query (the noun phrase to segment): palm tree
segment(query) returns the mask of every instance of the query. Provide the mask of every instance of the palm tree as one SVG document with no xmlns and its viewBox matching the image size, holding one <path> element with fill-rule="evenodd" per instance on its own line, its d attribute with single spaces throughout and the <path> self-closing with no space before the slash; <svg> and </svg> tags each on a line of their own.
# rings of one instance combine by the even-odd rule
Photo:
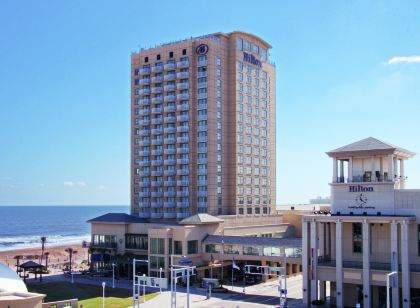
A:
<svg viewBox="0 0 420 308">
<path fill-rule="evenodd" d="M 50 253 L 49 252 L 45 252 L 45 260 L 46 272 L 48 269 L 48 257 Z"/>
<path fill-rule="evenodd" d="M 19 271 L 20 260 L 22 257 L 21 255 L 17 255 L 13 258 L 16 259 L 16 273 L 20 272 Z"/>
<path fill-rule="evenodd" d="M 42 247 L 41 248 L 42 250 L 40 264 L 42 265 L 44 253 L 45 248 L 46 238 L 47 237 L 43 236 L 41 238 L 41 243 Z"/>
<path fill-rule="evenodd" d="M 71 274 L 72 271 L 72 259 L 73 255 L 77 253 L 78 252 L 73 249 L 73 248 L 70 247 L 64 250 L 69 254 L 69 270 Z"/>
</svg>

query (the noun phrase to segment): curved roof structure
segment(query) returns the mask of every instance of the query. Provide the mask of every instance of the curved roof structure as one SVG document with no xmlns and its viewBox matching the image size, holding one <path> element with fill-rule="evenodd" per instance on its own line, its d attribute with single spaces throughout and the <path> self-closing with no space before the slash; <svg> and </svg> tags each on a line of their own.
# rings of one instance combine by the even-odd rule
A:
<svg viewBox="0 0 420 308">
<path fill-rule="evenodd" d="M 24 293 L 28 292 L 27 288 L 25 284 L 21 278 L 16 274 L 16 272 L 4 264 L 0 263 L 0 293 L 3 292 L 24 292 Z"/>
</svg>

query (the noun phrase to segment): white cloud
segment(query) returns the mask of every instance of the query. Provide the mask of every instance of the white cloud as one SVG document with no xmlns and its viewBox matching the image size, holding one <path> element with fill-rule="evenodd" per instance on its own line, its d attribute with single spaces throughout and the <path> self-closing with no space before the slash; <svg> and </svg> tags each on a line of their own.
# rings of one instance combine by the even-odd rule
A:
<svg viewBox="0 0 420 308">
<path fill-rule="evenodd" d="M 105 186 L 104 185 L 100 185 L 97 187 L 101 190 L 105 190 Z"/>
<path fill-rule="evenodd" d="M 79 187 L 83 187 L 87 186 L 86 182 L 82 181 L 78 181 L 77 183 L 76 181 L 76 185 Z"/>
<path fill-rule="evenodd" d="M 66 181 L 62 184 L 65 186 L 70 187 L 86 187 L 87 185 L 87 183 L 83 181 Z"/>
<path fill-rule="evenodd" d="M 398 56 L 390 58 L 386 63 L 388 65 L 398 64 L 403 63 L 420 63 L 420 55 L 415 55 L 417 56 Z"/>
<path fill-rule="evenodd" d="M 72 181 L 65 181 L 63 184 L 64 186 L 71 187 L 75 186 L 75 183 Z"/>
</svg>

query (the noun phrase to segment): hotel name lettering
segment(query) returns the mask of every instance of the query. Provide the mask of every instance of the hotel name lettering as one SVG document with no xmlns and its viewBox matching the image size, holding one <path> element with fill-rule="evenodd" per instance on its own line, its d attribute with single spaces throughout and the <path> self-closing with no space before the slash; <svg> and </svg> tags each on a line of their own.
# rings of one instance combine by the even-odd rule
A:
<svg viewBox="0 0 420 308">
<path fill-rule="evenodd" d="M 261 68 L 262 66 L 262 62 L 259 60 L 253 55 L 246 52 L 243 52 L 243 59 L 244 61 L 257 66 Z"/>
<path fill-rule="evenodd" d="M 359 185 L 350 185 L 349 188 L 349 192 L 373 192 L 374 190 L 374 188 L 372 187 L 367 187 Z"/>
</svg>

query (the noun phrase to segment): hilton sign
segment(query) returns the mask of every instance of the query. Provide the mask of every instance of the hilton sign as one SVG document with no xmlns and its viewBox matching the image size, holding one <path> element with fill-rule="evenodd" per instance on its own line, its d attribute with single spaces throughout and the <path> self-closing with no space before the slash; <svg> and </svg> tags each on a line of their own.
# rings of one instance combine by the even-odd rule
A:
<svg viewBox="0 0 420 308">
<path fill-rule="evenodd" d="M 349 188 L 349 192 L 372 192 L 374 191 L 373 187 L 366 187 L 359 185 L 350 185 Z"/>
<path fill-rule="evenodd" d="M 244 61 L 257 66 L 261 68 L 262 66 L 262 65 L 261 61 L 257 59 L 254 55 L 244 52 L 243 53 L 243 59 Z"/>
</svg>

